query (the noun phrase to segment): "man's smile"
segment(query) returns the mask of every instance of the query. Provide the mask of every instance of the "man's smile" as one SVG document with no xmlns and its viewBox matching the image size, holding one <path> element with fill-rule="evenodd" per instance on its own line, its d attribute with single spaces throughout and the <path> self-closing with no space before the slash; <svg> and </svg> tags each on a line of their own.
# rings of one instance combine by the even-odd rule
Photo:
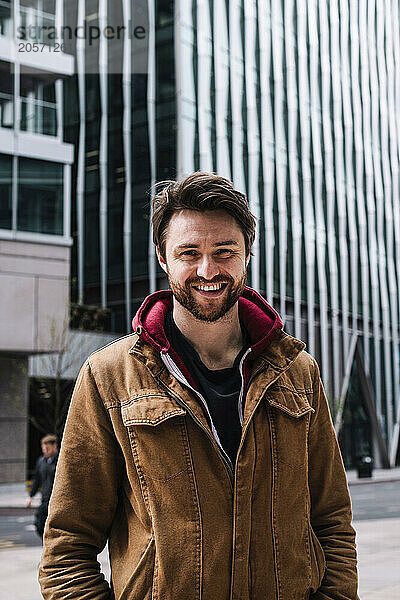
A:
<svg viewBox="0 0 400 600">
<path fill-rule="evenodd" d="M 228 284 L 226 283 L 217 283 L 213 284 L 203 284 L 192 286 L 200 295 L 213 298 L 221 296 L 225 290 Z"/>
</svg>

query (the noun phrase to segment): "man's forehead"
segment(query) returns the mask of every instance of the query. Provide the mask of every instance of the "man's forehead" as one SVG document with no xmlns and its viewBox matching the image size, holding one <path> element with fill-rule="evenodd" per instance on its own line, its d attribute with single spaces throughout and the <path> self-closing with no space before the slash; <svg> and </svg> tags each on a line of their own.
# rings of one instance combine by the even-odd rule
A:
<svg viewBox="0 0 400 600">
<path fill-rule="evenodd" d="M 170 220 L 167 232 L 175 238 L 179 238 L 179 243 L 192 242 L 197 235 L 212 237 L 217 241 L 221 243 L 228 241 L 237 241 L 241 239 L 242 232 L 236 221 L 230 214 L 223 210 L 202 212 L 190 210 L 182 210 L 173 214 Z"/>
</svg>

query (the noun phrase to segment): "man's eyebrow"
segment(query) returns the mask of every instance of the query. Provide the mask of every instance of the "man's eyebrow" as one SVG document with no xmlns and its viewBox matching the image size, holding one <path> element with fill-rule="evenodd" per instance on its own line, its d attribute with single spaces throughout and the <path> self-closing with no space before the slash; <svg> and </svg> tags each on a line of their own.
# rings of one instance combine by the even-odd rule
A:
<svg viewBox="0 0 400 600">
<path fill-rule="evenodd" d="M 218 246 L 231 246 L 229 245 L 239 246 L 239 244 L 237 241 L 233 240 L 226 240 L 228 241 L 217 242 L 213 245 Z"/>
<path fill-rule="evenodd" d="M 239 246 L 238 242 L 234 240 L 225 240 L 227 241 L 223 241 L 217 242 L 213 245 L 217 247 L 224 246 L 231 246 L 231 245 L 235 246 Z M 200 246 L 199 244 L 193 243 L 182 243 L 177 246 L 176 249 L 199 248 Z"/>
<path fill-rule="evenodd" d="M 199 244 L 191 243 L 182 243 L 175 248 L 177 249 L 194 248 L 199 248 Z"/>
</svg>

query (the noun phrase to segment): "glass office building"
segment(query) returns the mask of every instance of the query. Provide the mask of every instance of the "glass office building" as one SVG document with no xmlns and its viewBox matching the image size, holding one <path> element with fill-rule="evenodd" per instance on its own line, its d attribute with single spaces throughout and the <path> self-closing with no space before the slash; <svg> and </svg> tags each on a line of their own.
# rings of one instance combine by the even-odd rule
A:
<svg viewBox="0 0 400 600">
<path fill-rule="evenodd" d="M 309 352 L 317 357 L 348 465 L 354 465 L 360 455 L 373 454 L 377 464 L 395 465 L 398 450 L 399 428 L 400 205 L 399 194 L 400 122 L 400 32 L 398 1 L 316 0 L 183 0 L 113 1 L 82 0 L 68 4 L 69 19 L 81 26 L 97 25 L 106 29 L 115 24 L 140 26 L 145 33 L 145 65 L 136 66 L 135 36 L 125 36 L 118 45 L 101 35 L 95 44 L 83 39 L 76 46 L 76 75 L 65 88 L 65 136 L 76 148 L 72 181 L 74 254 L 73 265 L 75 301 L 111 308 L 113 332 L 128 333 L 134 311 L 146 294 L 165 284 L 157 268 L 150 233 L 150 187 L 160 179 L 180 177 L 195 170 L 215 171 L 234 180 L 236 187 L 247 193 L 252 210 L 259 222 L 248 283 L 262 292 L 281 314 L 287 331 L 305 341 Z"/>
<path fill-rule="evenodd" d="M 66 19 L 89 32 L 89 28 L 115 28 L 125 26 L 141 36 L 136 42 L 142 43 L 141 58 L 134 49 L 134 35 L 107 42 L 103 36 L 90 42 L 89 33 L 83 42 L 75 45 L 77 73 L 65 86 L 65 136 L 76 148 L 72 190 L 72 221 L 74 241 L 72 300 L 88 305 L 100 305 L 111 310 L 111 331 L 121 333 L 128 331 L 133 314 L 143 298 L 160 284 L 161 275 L 149 253 L 149 225 L 150 187 L 159 179 L 176 178 L 176 94 L 174 60 L 174 2 L 164 2 L 152 7 L 146 1 L 106 3 L 88 0 L 84 2 L 68 3 Z"/>
</svg>

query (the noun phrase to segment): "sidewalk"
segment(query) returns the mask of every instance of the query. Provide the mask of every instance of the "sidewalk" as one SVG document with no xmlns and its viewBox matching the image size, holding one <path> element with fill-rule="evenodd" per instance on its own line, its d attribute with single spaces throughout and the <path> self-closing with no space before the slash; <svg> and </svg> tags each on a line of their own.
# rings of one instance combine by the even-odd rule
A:
<svg viewBox="0 0 400 600">
<path fill-rule="evenodd" d="M 347 476 L 349 485 L 358 485 L 372 483 L 381 483 L 395 481 L 400 481 L 400 467 L 396 467 L 391 469 L 374 469 L 373 471 L 372 478 L 358 478 L 357 471 L 355 470 L 347 470 Z"/>
<path fill-rule="evenodd" d="M 400 596 L 400 518 L 386 518 L 373 520 L 360 520 L 353 523 L 356 531 L 359 560 L 359 595 L 361 600 L 391 600 Z M 41 596 L 37 580 L 37 569 L 42 550 L 41 546 L 28 547 L 16 546 L 0 548 L 0 598 L 18 600 L 40 600 Z M 7 514 L 7 510 L 14 510 L 23 515 L 27 493 L 25 483 L 17 484 L 0 484 L 0 513 Z M 400 481 L 400 468 L 389 470 L 376 470 L 373 479 L 358 480 L 356 471 L 350 471 L 348 475 L 350 486 L 362 483 Z M 105 577 L 109 581 L 110 571 L 106 548 L 98 558 Z M 36 506 L 40 499 L 35 498 Z M 17 515 L 17 519 L 23 518 Z"/>
<path fill-rule="evenodd" d="M 355 521 L 353 525 L 356 531 L 356 540 L 358 551 L 359 591 L 360 600 L 394 600 L 400 598 L 400 519 L 392 518 L 375 520 Z"/>
<path fill-rule="evenodd" d="M 5 508 L 14 508 L 21 509 L 26 507 L 26 500 L 28 493 L 25 483 L 12 483 L 8 484 L 0 484 L 0 509 Z M 40 503 L 40 492 L 32 500 L 32 508 L 36 508 Z"/>
<path fill-rule="evenodd" d="M 38 566 L 41 558 L 42 546 L 36 546 L 34 547 L 16 547 L 0 550 L 0 600 L 42 600 L 39 584 L 37 580 L 38 576 Z M 101 570 L 107 581 L 110 581 L 110 570 L 107 549 L 106 547 L 98 557 L 98 560 L 101 566 Z"/>
<path fill-rule="evenodd" d="M 359 560 L 359 596 L 361 600 L 393 600 L 400 597 L 400 573 L 398 567 L 400 563 L 400 519 L 384 519 L 372 521 L 359 521 L 354 523 L 357 534 L 357 541 Z M 42 598 L 37 580 L 37 569 L 42 549 L 40 545 L 36 547 L 17 547 L 0 550 L 0 598 L 16 600 L 38 600 Z M 101 570 L 109 582 L 110 570 L 106 548 L 98 558 L 101 565 Z"/>
<path fill-rule="evenodd" d="M 5 508 L 15 508 L 20 509 L 25 508 L 25 503 L 27 495 L 26 487 L 25 483 L 14 483 L 12 484 L 0 484 L 0 509 Z M 400 466 L 392 469 L 374 469 L 372 478 L 359 479 L 356 470 L 351 470 L 347 471 L 347 477 L 350 486 L 355 485 L 359 485 L 371 483 L 378 483 L 394 481 L 400 481 Z M 40 493 L 32 500 L 32 507 L 37 507 L 40 503 Z"/>
</svg>

